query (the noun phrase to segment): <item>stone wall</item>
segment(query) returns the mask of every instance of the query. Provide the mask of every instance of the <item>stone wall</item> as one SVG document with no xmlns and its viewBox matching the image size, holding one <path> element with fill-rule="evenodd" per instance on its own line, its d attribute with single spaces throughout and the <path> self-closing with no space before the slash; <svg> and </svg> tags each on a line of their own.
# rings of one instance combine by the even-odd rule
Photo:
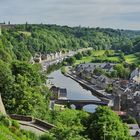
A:
<svg viewBox="0 0 140 140">
<path fill-rule="evenodd" d="M 0 113 L 5 114 L 6 114 L 5 108 L 3 102 L 2 101 L 1 94 L 0 96 Z"/>
</svg>

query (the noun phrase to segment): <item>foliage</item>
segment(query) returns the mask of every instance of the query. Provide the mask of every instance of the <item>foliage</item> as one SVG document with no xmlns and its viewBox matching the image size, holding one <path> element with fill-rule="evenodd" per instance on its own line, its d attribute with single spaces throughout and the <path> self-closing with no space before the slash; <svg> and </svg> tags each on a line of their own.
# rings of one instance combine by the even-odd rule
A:
<svg viewBox="0 0 140 140">
<path fill-rule="evenodd" d="M 86 112 L 82 111 L 73 110 L 69 109 L 65 109 L 64 111 L 58 112 L 54 114 L 53 113 L 54 123 L 57 127 L 52 130 L 51 133 L 52 133 L 54 138 L 56 139 L 67 140 L 86 140 L 81 134 L 84 130 L 84 128 L 82 124 L 88 116 L 88 114 Z"/>
<path fill-rule="evenodd" d="M 77 60 L 81 60 L 83 56 L 82 53 L 81 54 L 80 52 L 76 54 L 75 57 Z"/>
<path fill-rule="evenodd" d="M 66 74 L 66 67 L 64 65 L 61 69 L 61 72 L 64 74 Z"/>
<path fill-rule="evenodd" d="M 98 107 L 95 112 L 89 118 L 89 122 L 86 124 L 87 128 L 87 133 L 90 139 L 93 140 L 103 140 L 104 138 L 108 140 L 116 139 L 123 140 L 132 140 L 132 139 L 129 133 L 129 129 L 121 122 L 119 117 L 112 111 L 107 107 Z"/>
<path fill-rule="evenodd" d="M 69 65 L 73 65 L 76 61 L 75 57 L 70 57 L 66 59 L 66 61 Z"/>
<path fill-rule="evenodd" d="M 125 118 L 123 118 L 123 122 L 124 122 L 128 124 L 137 124 L 137 122 L 135 118 L 129 115 Z"/>
<path fill-rule="evenodd" d="M 93 72 L 94 74 L 99 76 L 100 75 L 104 74 L 104 70 L 102 68 L 98 67 L 96 68 L 95 68 Z"/>
<path fill-rule="evenodd" d="M 0 139 L 3 140 L 38 140 L 38 137 L 34 134 L 31 132 L 29 132 L 22 130 L 19 129 L 19 125 L 18 122 L 15 121 L 10 119 L 10 118 L 4 115 L 0 114 Z"/>
<path fill-rule="evenodd" d="M 130 69 L 129 68 L 125 68 L 123 64 L 118 64 L 114 66 L 114 70 L 118 71 L 117 72 L 117 75 L 118 77 L 125 78 L 125 79 L 129 78 L 130 73 Z"/>
</svg>

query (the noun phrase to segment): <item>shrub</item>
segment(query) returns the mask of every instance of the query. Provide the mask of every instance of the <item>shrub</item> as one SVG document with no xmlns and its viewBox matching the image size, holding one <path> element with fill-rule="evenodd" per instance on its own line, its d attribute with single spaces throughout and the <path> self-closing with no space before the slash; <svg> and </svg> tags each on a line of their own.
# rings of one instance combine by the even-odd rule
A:
<svg viewBox="0 0 140 140">
<path fill-rule="evenodd" d="M 47 133 L 45 134 L 41 136 L 40 136 L 39 140 L 56 140 L 51 134 Z"/>
<path fill-rule="evenodd" d="M 13 126 L 19 129 L 19 127 L 20 127 L 18 122 L 14 120 L 12 120 L 12 126 Z"/>
</svg>

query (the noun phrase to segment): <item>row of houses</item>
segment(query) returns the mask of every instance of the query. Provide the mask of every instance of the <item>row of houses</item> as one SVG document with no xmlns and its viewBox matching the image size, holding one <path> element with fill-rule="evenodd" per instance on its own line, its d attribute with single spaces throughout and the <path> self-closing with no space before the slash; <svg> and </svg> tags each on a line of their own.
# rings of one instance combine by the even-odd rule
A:
<svg viewBox="0 0 140 140">
<path fill-rule="evenodd" d="M 112 83 L 112 79 L 111 79 L 106 76 L 102 74 L 103 75 L 96 75 L 95 76 L 94 71 L 96 68 L 100 68 L 107 72 L 112 72 L 113 70 L 113 68 L 115 64 L 111 63 L 88 63 L 84 64 L 80 64 L 80 65 L 76 67 L 75 72 L 75 74 L 79 76 L 83 79 L 87 80 L 93 84 L 94 84 L 98 87 L 102 89 L 105 89 L 108 85 Z"/>
<path fill-rule="evenodd" d="M 62 56 L 62 52 L 60 51 L 53 53 L 40 54 L 42 53 L 36 53 L 33 59 L 34 61 L 39 63 L 43 61 L 43 60 L 48 61 L 50 61 L 61 58 Z"/>
<path fill-rule="evenodd" d="M 110 84 L 112 88 L 112 93 L 114 100 L 114 105 L 112 109 L 118 111 L 122 110 L 123 111 L 127 112 L 130 115 L 136 118 L 140 124 L 140 72 L 139 68 L 137 68 L 133 71 L 132 72 L 129 80 L 119 79 L 115 78 L 117 79 L 108 78 L 107 76 L 103 75 L 96 75 L 92 72 L 96 69 L 95 68 L 99 67 L 106 71 L 106 72 L 110 72 L 113 71 L 113 68 L 115 64 L 107 63 L 98 64 L 94 63 L 89 63 L 85 64 L 82 64 L 75 68 L 75 74 L 88 81 L 94 85 L 95 85 L 101 89 L 106 89 Z"/>
</svg>

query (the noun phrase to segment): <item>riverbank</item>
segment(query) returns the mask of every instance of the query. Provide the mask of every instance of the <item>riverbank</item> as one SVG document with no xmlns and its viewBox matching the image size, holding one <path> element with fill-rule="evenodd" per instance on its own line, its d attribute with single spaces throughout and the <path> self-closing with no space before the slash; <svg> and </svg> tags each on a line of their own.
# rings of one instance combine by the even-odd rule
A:
<svg viewBox="0 0 140 140">
<path fill-rule="evenodd" d="M 95 85 L 92 84 L 80 78 L 73 74 L 67 73 L 64 74 L 64 75 L 70 78 L 84 86 L 91 91 L 93 95 L 94 95 L 100 99 L 104 101 L 108 101 L 112 99 L 108 96 L 108 94 L 103 90 L 97 90 Z"/>
<path fill-rule="evenodd" d="M 54 77 L 50 79 L 49 79 L 51 83 L 57 87 L 66 88 L 67 90 L 67 98 L 70 100 L 94 100 L 101 101 L 101 100 L 92 94 L 92 92 L 82 85 L 80 84 L 76 81 L 71 78 L 68 77 L 62 74 L 61 70 L 57 70 L 48 75 L 50 77 Z M 97 107 L 97 105 L 86 105 L 82 108 L 86 111 L 89 112 L 94 112 Z"/>
</svg>

